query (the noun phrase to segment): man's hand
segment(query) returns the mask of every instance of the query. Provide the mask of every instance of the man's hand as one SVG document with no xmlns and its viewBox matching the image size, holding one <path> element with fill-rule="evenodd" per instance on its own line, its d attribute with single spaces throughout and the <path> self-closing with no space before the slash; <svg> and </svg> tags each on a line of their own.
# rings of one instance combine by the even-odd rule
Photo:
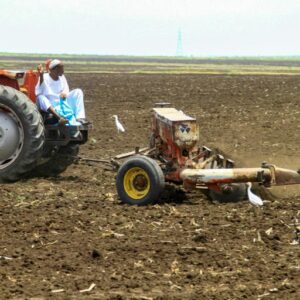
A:
<svg viewBox="0 0 300 300">
<path fill-rule="evenodd" d="M 65 125 L 69 123 L 70 122 L 66 119 L 62 117 L 59 119 L 59 125 Z"/>
<path fill-rule="evenodd" d="M 40 78 L 39 83 L 41 86 L 44 81 L 44 70 L 42 64 L 39 64 L 37 68 L 37 70 L 39 74 L 39 80 Z"/>
<path fill-rule="evenodd" d="M 67 98 L 67 94 L 63 92 L 61 93 L 60 94 L 60 98 L 65 99 Z"/>
<path fill-rule="evenodd" d="M 37 68 L 37 71 L 41 74 L 45 73 L 44 72 L 44 69 L 42 65 L 43 64 L 39 64 Z"/>
</svg>

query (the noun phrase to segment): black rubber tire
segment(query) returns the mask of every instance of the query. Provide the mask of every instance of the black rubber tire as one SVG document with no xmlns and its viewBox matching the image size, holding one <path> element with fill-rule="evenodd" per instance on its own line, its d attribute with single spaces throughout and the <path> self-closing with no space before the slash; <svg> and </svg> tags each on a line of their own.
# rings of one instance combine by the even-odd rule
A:
<svg viewBox="0 0 300 300">
<path fill-rule="evenodd" d="M 79 145 L 77 144 L 68 144 L 68 145 L 60 147 L 58 151 L 47 161 L 43 164 L 39 165 L 31 172 L 33 176 L 42 177 L 55 177 L 57 176 L 66 170 L 74 161 L 79 152 Z"/>
<path fill-rule="evenodd" d="M 208 190 L 208 197 L 212 200 L 214 200 L 220 202 L 236 202 L 247 199 L 247 188 L 246 184 L 242 183 L 233 183 L 235 184 L 231 184 L 232 191 L 230 192 L 224 192 L 220 191 L 220 192 L 213 190 Z"/>
<path fill-rule="evenodd" d="M 164 175 L 162 171 L 157 162 L 150 158 L 145 156 L 136 155 L 132 157 L 125 161 L 118 171 L 116 180 L 116 184 L 117 190 L 119 197 L 123 203 L 134 205 L 145 205 L 152 204 L 157 202 L 165 186 L 165 182 Z M 124 180 L 126 172 L 131 169 L 137 167 L 143 169 L 147 174 L 149 178 L 150 182 L 150 188 L 148 193 L 142 198 L 137 200 L 132 198 L 126 191 L 124 185 Z"/>
<path fill-rule="evenodd" d="M 12 111 L 18 117 L 23 128 L 24 138 L 23 146 L 20 152 L 14 161 L 9 165 L 0 170 L 0 182 L 13 182 L 21 179 L 23 175 L 31 170 L 35 167 L 37 162 L 42 155 L 45 138 L 45 132 L 42 118 L 35 104 L 24 94 L 10 87 L 0 85 L 0 104 L 4 105 Z"/>
</svg>

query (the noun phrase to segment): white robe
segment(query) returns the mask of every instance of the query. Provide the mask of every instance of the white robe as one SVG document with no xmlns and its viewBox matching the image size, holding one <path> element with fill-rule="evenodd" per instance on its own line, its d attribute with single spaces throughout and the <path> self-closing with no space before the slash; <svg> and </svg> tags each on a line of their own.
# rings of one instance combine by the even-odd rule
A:
<svg viewBox="0 0 300 300">
<path fill-rule="evenodd" d="M 45 73 L 43 82 L 40 86 L 40 79 L 36 86 L 35 91 L 37 98 L 38 105 L 41 110 L 47 112 L 50 106 L 55 107 L 59 104 L 60 98 L 60 93 L 65 93 L 67 96 L 66 100 L 68 104 L 72 109 L 76 118 L 85 118 L 85 111 L 84 104 L 83 93 L 81 89 L 75 89 L 70 92 L 68 84 L 66 79 L 64 75 L 60 76 L 57 82 L 50 77 L 49 73 Z"/>
</svg>

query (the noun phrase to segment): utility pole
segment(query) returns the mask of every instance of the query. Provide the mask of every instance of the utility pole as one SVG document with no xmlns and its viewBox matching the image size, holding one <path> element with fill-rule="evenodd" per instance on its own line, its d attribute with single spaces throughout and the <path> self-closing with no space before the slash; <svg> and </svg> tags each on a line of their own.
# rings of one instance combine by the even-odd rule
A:
<svg viewBox="0 0 300 300">
<path fill-rule="evenodd" d="M 176 56 L 184 56 L 183 53 L 182 37 L 182 33 L 180 27 L 178 30 L 177 43 Z"/>
</svg>

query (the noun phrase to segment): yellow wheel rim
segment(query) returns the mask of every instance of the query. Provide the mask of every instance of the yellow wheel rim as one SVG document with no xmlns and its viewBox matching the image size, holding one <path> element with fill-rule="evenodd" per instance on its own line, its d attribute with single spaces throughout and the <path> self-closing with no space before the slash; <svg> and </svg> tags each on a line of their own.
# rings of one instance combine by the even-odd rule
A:
<svg viewBox="0 0 300 300">
<path fill-rule="evenodd" d="M 145 170 L 139 167 L 133 167 L 128 170 L 125 174 L 123 184 L 124 182 L 124 187 L 125 191 L 129 197 L 135 200 L 139 200 L 143 198 L 149 193 L 150 187 L 150 179 L 148 175 Z"/>
</svg>

